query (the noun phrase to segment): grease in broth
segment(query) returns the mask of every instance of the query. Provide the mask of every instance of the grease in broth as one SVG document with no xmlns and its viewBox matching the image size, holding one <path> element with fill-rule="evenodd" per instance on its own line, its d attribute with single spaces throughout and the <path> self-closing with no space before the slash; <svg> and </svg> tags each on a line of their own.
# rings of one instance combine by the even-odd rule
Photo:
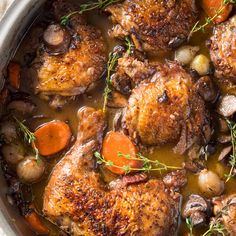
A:
<svg viewBox="0 0 236 236">
<path fill-rule="evenodd" d="M 74 136 L 76 136 L 77 124 L 77 120 L 76 113 L 79 108 L 85 105 L 97 108 L 102 108 L 103 99 L 104 79 L 102 79 L 97 87 L 92 91 L 87 94 L 82 95 L 62 108 L 62 110 L 58 111 L 51 109 L 45 101 L 41 100 L 36 96 L 32 92 L 28 85 L 27 81 L 31 75 L 27 73 L 27 67 L 23 68 L 21 77 L 23 85 L 21 90 L 31 94 L 33 102 L 37 105 L 37 110 L 35 116 L 44 114 L 45 118 L 39 119 L 31 119 L 27 121 L 29 127 L 33 130 L 43 123 L 48 121 L 57 119 L 67 121 L 72 129 Z M 155 148 L 152 153 L 142 153 L 153 160 L 157 159 L 167 164 L 175 166 L 181 166 L 181 165 L 187 157 L 179 155 L 173 153 L 172 149 L 172 145 L 167 145 L 160 148 Z M 114 46 L 121 43 L 121 42 L 113 40 L 109 38 L 107 32 L 111 25 L 110 21 L 108 20 L 107 16 L 103 15 L 96 11 L 86 14 L 90 23 L 101 29 L 108 46 L 107 54 L 112 50 Z M 44 189 L 47 183 L 50 172 L 63 155 L 62 153 L 61 155 L 50 159 L 46 159 L 48 166 L 48 170 L 44 178 L 41 182 L 32 185 L 33 196 L 35 206 L 41 212 Z M 27 51 L 28 43 L 31 39 L 29 35 L 32 30 L 47 16 L 47 11 L 39 15 L 20 46 L 15 56 L 14 60 L 20 62 L 21 66 L 25 64 L 25 51 Z M 205 45 L 208 38 L 212 30 L 211 28 L 204 32 L 195 33 L 188 44 L 200 46 L 200 52 L 208 56 L 208 51 Z M 180 191 L 183 196 L 183 202 L 192 193 L 201 194 L 197 182 L 197 175 L 188 172 L 188 184 Z M 217 161 L 221 147 L 218 147 L 217 152 L 208 159 L 207 164 L 208 168 L 218 173 L 221 177 L 230 170 L 226 167 Z M 225 189 L 226 194 L 235 192 L 236 178 L 226 184 Z M 102 175 L 105 181 L 108 182 L 117 177 L 105 169 L 101 168 Z M 156 60 L 163 61 L 166 59 L 174 59 L 174 52 L 161 56 L 150 57 L 150 60 Z M 111 129 L 113 118 L 117 110 L 108 108 L 109 126 L 108 130 Z M 50 229 L 50 235 L 58 235 L 58 228 L 46 220 L 45 221 Z M 184 221 L 180 223 L 179 235 L 187 235 L 188 230 Z M 194 236 L 198 236 L 207 229 L 203 227 L 194 231 Z M 225 92 L 229 89 L 225 86 L 220 85 L 221 90 Z M 159 172 L 153 172 L 153 176 L 161 177 Z M 75 4 L 79 4 L 77 0 Z M 203 14 L 201 18 L 205 18 Z"/>
</svg>

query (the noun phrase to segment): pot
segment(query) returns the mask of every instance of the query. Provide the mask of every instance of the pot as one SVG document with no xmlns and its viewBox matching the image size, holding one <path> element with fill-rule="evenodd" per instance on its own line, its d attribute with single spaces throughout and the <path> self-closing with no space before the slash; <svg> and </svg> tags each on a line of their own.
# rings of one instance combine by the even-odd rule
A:
<svg viewBox="0 0 236 236">
<path fill-rule="evenodd" d="M 33 22 L 40 8 L 44 4 L 45 0 L 15 0 L 12 4 L 0 22 L 0 90 L 3 88 L 5 80 L 6 73 L 6 69 L 7 65 L 16 52 L 17 47 L 20 43 L 29 27 Z M 0 173 L 0 184 L 1 188 L 0 195 L 0 236 L 30 236 L 35 234 L 29 229 L 29 227 L 23 219 L 19 214 L 17 208 L 9 203 L 7 199 L 7 187 L 4 179 L 2 173 Z"/>
</svg>

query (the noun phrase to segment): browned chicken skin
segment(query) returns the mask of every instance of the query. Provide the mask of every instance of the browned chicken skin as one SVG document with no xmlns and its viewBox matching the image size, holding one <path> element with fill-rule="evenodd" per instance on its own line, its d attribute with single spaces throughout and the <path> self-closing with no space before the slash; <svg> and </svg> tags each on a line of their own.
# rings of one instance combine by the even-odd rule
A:
<svg viewBox="0 0 236 236">
<path fill-rule="evenodd" d="M 159 63 L 153 63 L 146 61 L 141 61 L 127 54 L 118 60 L 117 72 L 113 76 L 113 81 L 131 80 L 131 84 L 135 87 L 129 99 L 127 108 L 125 109 L 123 119 L 123 127 L 125 131 L 136 143 L 140 142 L 145 145 L 160 145 L 168 143 L 178 143 L 175 150 L 182 154 L 195 143 L 202 144 L 206 143 L 210 140 L 211 132 L 208 112 L 202 98 L 198 93 L 193 80 L 191 76 L 182 69 L 182 67 L 174 63 L 168 63 L 164 65 Z"/>
<path fill-rule="evenodd" d="M 145 235 L 152 236 L 176 235 L 179 214 L 178 209 L 179 205 L 180 195 L 169 190 L 161 180 L 153 179 L 138 184 L 124 185 L 119 184 L 119 188 L 110 189 L 101 181 L 100 176 L 94 169 L 93 152 L 99 148 L 105 126 L 104 119 L 102 112 L 89 108 L 83 108 L 79 112 L 79 123 L 77 140 L 74 146 L 71 150 L 54 168 L 44 194 L 44 200 L 43 211 L 48 218 L 59 225 L 63 229 L 70 231 L 72 235 L 85 235 L 90 236 L 94 235 L 98 236 L 102 235 L 110 236 L 129 235 L 141 236 Z M 145 180 L 145 175 L 141 180 Z M 127 182 L 131 183 L 133 180 Z"/>
<path fill-rule="evenodd" d="M 222 221 L 226 228 L 228 233 L 233 236 L 235 236 L 236 234 L 236 194 L 231 194 L 233 195 L 225 196 L 221 196 L 214 199 L 213 198 L 214 209 L 214 213 L 216 217 Z"/>
<path fill-rule="evenodd" d="M 49 27 L 45 32 L 44 37 L 47 41 L 44 46 L 46 50 L 36 58 L 37 64 L 36 63 L 37 78 L 35 81 L 34 87 L 36 92 L 47 95 L 51 95 L 72 96 L 81 94 L 93 87 L 95 83 L 100 77 L 105 67 L 106 59 L 106 47 L 100 31 L 87 23 L 84 15 L 76 14 L 70 18 L 68 26 L 64 27 L 58 25 Z M 67 2 L 62 0 L 58 0 L 53 3 L 54 11 L 54 15 L 57 21 L 60 22 L 62 16 L 66 15 L 78 9 L 76 9 Z M 60 36 L 61 38 L 64 32 L 65 38 L 61 47 L 64 51 L 68 43 L 70 42 L 69 48 L 67 49 L 65 53 L 58 53 L 58 49 L 56 50 L 54 43 L 60 43 Z M 55 38 L 52 38 L 54 32 Z M 48 45 L 49 42 L 52 45 Z"/>
<path fill-rule="evenodd" d="M 153 53 L 156 53 L 161 50 L 170 50 L 177 47 L 186 40 L 197 18 L 197 12 L 194 0 L 163 0 L 159 1 L 155 0 L 125 0 L 124 2 L 118 3 L 107 7 L 106 11 L 111 13 L 111 18 L 115 25 L 110 32 L 110 36 L 122 38 L 130 34 L 137 48 Z"/>
<path fill-rule="evenodd" d="M 229 79 L 236 83 L 236 15 L 235 15 L 227 21 L 215 26 L 213 34 L 210 41 L 210 50 L 211 60 L 212 60 L 216 70 L 215 71 L 215 75 L 220 79 Z"/>
</svg>

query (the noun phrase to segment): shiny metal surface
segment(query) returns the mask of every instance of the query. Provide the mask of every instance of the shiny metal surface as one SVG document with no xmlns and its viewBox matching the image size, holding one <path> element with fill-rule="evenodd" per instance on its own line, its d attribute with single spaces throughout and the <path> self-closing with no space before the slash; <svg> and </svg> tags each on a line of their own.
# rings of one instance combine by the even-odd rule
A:
<svg viewBox="0 0 236 236">
<path fill-rule="evenodd" d="M 7 65 L 9 61 L 13 56 L 16 50 L 24 35 L 28 28 L 33 22 L 34 17 L 39 9 L 43 4 L 46 0 L 16 0 L 10 6 L 5 14 L 2 18 L 0 22 L 0 90 L 4 85 L 4 79 Z M 7 193 L 7 188 L 1 172 L 0 174 L 0 184 L 1 188 L 0 193 L 0 236 L 27 236 L 34 235 L 30 230 L 23 219 L 19 214 L 16 208 L 8 203 L 6 195 Z M 0 0 L 1 1 L 2 13 L 4 7 L 6 7 L 4 0 Z"/>
</svg>

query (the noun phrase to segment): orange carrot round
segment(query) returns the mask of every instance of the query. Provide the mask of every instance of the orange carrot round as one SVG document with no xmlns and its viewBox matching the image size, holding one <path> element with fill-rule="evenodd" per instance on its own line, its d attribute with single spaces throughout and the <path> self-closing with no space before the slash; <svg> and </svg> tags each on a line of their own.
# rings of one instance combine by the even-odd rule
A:
<svg viewBox="0 0 236 236">
<path fill-rule="evenodd" d="M 126 159 L 123 155 L 128 155 L 132 158 L 138 158 L 136 157 L 137 151 L 137 149 L 130 139 L 127 136 L 120 132 L 114 132 L 112 131 L 108 133 L 104 139 L 102 149 L 102 154 L 103 156 L 106 161 L 112 161 L 114 166 L 107 166 L 107 168 L 111 171 L 116 174 L 121 174 L 119 175 L 125 174 L 125 170 L 121 168 L 127 165 L 132 168 L 139 168 L 143 165 L 142 161 L 136 160 L 131 160 L 127 158 Z M 122 153 L 122 155 L 117 154 Z M 120 166 L 118 167 L 115 166 Z"/>
<path fill-rule="evenodd" d="M 8 79 L 11 86 L 15 89 L 19 89 L 20 87 L 20 73 L 21 69 L 19 64 L 14 62 L 10 62 L 8 66 Z"/>
<path fill-rule="evenodd" d="M 70 128 L 65 122 L 59 121 L 53 121 L 45 124 L 36 130 L 34 134 L 36 138 L 36 140 L 34 144 L 36 148 L 38 148 L 40 155 L 47 156 L 55 154 L 59 152 L 65 148 L 68 144 L 71 138 L 72 133 L 71 132 Z"/>
<path fill-rule="evenodd" d="M 44 235 L 49 233 L 49 229 L 45 226 L 36 212 L 33 211 L 31 212 L 25 216 L 26 221 L 27 221 L 31 228 L 34 232 L 40 235 Z"/>
<path fill-rule="evenodd" d="M 228 4 L 224 6 L 223 0 L 202 0 L 202 7 L 208 16 L 212 18 L 213 17 L 216 15 L 219 15 L 212 20 L 216 23 L 220 23 L 226 20 L 231 12 L 233 7 L 233 5 L 232 4 Z"/>
</svg>

